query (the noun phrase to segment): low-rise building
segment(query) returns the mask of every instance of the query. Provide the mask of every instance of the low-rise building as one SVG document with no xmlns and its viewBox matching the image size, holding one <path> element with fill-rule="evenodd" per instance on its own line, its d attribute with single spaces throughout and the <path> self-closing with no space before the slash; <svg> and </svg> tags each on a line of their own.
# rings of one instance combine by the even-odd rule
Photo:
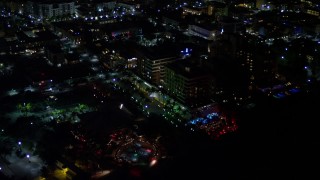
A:
<svg viewBox="0 0 320 180">
<path fill-rule="evenodd" d="M 64 53 L 59 45 L 50 45 L 45 48 L 45 50 L 46 56 L 51 63 L 58 66 L 60 63 L 60 65 L 62 64 L 66 64 L 67 62 L 65 58 L 65 54 Z"/>
<path fill-rule="evenodd" d="M 217 26 L 209 24 L 191 24 L 190 26 L 189 24 L 188 33 L 191 35 L 198 36 L 205 39 L 210 40 L 214 40 L 217 35 L 221 33 L 222 32 L 218 30 Z"/>
</svg>

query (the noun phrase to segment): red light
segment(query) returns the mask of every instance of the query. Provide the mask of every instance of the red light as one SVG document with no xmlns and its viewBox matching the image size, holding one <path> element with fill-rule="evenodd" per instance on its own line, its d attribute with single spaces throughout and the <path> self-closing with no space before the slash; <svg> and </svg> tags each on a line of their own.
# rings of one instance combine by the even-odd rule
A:
<svg viewBox="0 0 320 180">
<path fill-rule="evenodd" d="M 141 172 L 138 168 L 134 168 L 130 170 L 130 175 L 136 177 L 137 177 L 141 176 Z"/>
<path fill-rule="evenodd" d="M 150 153 L 153 151 L 150 149 L 146 149 L 147 152 Z"/>
</svg>

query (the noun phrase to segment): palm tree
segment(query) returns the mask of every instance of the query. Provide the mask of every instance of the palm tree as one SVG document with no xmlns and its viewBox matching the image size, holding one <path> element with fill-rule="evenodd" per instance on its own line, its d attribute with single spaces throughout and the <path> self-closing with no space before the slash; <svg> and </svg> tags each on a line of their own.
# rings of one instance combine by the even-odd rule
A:
<svg viewBox="0 0 320 180">
<path fill-rule="evenodd" d="M 76 106 L 76 111 L 80 112 L 78 113 L 85 111 L 83 110 L 88 109 L 88 105 L 84 104 L 78 104 L 77 108 Z"/>
<path fill-rule="evenodd" d="M 32 107 L 31 103 L 23 103 L 23 106 L 20 102 L 17 106 L 17 108 L 21 111 L 19 112 L 24 113 L 24 116 L 27 116 L 28 112 L 30 112 L 32 110 L 33 106 Z"/>
<path fill-rule="evenodd" d="M 20 111 L 22 113 L 24 109 L 21 103 L 20 102 L 17 106 L 17 107 Z"/>
<path fill-rule="evenodd" d="M 25 108 L 26 114 L 32 110 L 33 109 L 33 105 L 32 107 L 31 103 L 27 103 L 25 106 Z"/>
</svg>

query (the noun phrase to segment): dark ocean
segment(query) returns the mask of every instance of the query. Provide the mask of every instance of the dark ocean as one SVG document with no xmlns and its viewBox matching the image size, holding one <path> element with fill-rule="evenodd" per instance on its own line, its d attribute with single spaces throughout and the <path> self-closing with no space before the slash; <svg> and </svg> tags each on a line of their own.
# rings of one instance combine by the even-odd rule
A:
<svg viewBox="0 0 320 180">
<path fill-rule="evenodd" d="M 320 143 L 319 127 L 320 97 L 317 91 L 309 93 L 302 93 L 298 95 L 282 99 L 264 98 L 257 98 L 255 107 L 250 109 L 245 109 L 239 112 L 239 129 L 237 132 L 225 135 L 219 140 L 212 140 L 200 135 L 181 134 L 172 136 L 175 151 L 172 156 L 161 161 L 154 167 L 145 169 L 132 167 L 123 168 L 115 173 L 110 175 L 107 179 L 155 179 L 159 180 L 176 179 L 195 179 L 199 180 L 204 179 L 220 180 L 239 179 L 255 179 L 259 180 L 264 179 L 313 179 L 318 176 L 318 171 Z"/>
</svg>

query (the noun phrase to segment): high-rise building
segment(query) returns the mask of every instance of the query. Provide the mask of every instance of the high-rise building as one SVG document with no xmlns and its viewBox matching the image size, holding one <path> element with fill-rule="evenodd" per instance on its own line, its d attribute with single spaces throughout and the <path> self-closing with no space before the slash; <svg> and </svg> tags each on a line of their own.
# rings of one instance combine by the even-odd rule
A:
<svg viewBox="0 0 320 180">
<path fill-rule="evenodd" d="M 26 14 L 31 15 L 37 18 L 43 19 L 60 16 L 67 15 L 72 15 L 76 13 L 75 3 L 72 1 L 67 0 L 61 1 L 56 2 L 58 1 L 47 0 L 49 1 L 44 0 L 39 2 L 39 1 L 32 0 L 27 2 L 26 10 Z"/>
<path fill-rule="evenodd" d="M 141 76 L 143 78 L 147 80 L 151 83 L 159 85 L 162 84 L 165 74 L 165 65 L 169 63 L 171 63 L 179 59 L 178 55 L 176 53 L 172 48 L 168 47 L 160 47 L 156 46 L 154 47 L 143 47 L 136 50 L 136 55 L 138 59 L 137 68 L 138 72 Z"/>
<path fill-rule="evenodd" d="M 197 107 L 205 104 L 210 101 L 210 90 L 213 83 L 213 79 L 209 72 L 208 72 L 201 67 L 197 66 L 186 59 L 166 65 L 165 72 L 164 84 L 164 88 L 168 93 L 174 97 L 180 102 L 185 105 L 191 107 Z"/>
<path fill-rule="evenodd" d="M 10 9 L 13 12 L 23 13 L 25 6 L 25 1 L 21 0 L 10 0 L 12 1 L 8 1 L 0 2 L 0 7 L 1 5 L 6 7 Z M 2 3 L 4 4 L 1 4 Z"/>
</svg>

